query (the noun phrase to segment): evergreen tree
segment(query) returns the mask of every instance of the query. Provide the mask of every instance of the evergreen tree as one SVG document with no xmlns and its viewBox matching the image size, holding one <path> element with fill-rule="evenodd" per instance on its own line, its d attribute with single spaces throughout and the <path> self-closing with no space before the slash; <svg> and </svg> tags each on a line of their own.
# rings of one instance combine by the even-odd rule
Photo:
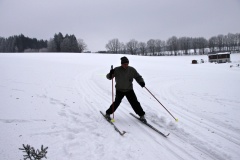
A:
<svg viewBox="0 0 240 160">
<path fill-rule="evenodd" d="M 69 38 L 68 33 L 64 38 L 60 46 L 61 52 L 70 52 L 71 48 L 71 44 L 70 37 Z"/>
<path fill-rule="evenodd" d="M 6 43 L 6 39 L 2 37 L 0 37 L 0 52 L 5 52 Z"/>
<path fill-rule="evenodd" d="M 57 52 L 57 47 L 55 42 L 54 39 L 50 39 L 47 44 L 48 53 L 49 52 Z"/>
<path fill-rule="evenodd" d="M 62 41 L 63 43 L 63 39 L 64 39 L 62 34 L 60 31 L 59 33 L 54 35 L 54 41 L 56 45 L 56 48 L 57 52 L 61 52 L 61 46 L 60 48 Z"/>
<path fill-rule="evenodd" d="M 79 52 L 78 43 L 76 38 L 75 35 L 70 35 L 70 43 L 71 47 L 70 52 Z"/>
</svg>

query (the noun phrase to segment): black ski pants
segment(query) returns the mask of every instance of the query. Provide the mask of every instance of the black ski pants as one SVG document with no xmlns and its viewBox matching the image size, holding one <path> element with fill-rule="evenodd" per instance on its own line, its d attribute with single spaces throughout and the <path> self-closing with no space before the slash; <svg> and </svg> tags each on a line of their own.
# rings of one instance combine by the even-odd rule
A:
<svg viewBox="0 0 240 160">
<path fill-rule="evenodd" d="M 131 105 L 136 114 L 138 114 L 140 116 L 144 115 L 145 113 L 142 108 L 139 102 L 138 101 L 134 91 L 132 90 L 126 92 L 116 91 L 116 95 L 115 100 L 113 103 L 114 104 L 112 108 L 112 104 L 106 112 L 108 114 L 112 114 L 117 109 L 121 102 L 124 96 L 126 96 L 127 99 Z"/>
</svg>

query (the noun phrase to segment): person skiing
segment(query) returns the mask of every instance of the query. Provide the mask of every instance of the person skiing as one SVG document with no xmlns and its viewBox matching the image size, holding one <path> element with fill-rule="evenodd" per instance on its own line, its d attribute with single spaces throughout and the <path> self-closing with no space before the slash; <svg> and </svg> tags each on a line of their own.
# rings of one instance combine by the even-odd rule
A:
<svg viewBox="0 0 240 160">
<path fill-rule="evenodd" d="M 136 114 L 140 115 L 140 120 L 144 122 L 147 122 L 145 118 L 145 113 L 137 99 L 137 98 L 133 89 L 133 79 L 135 79 L 141 87 L 145 87 L 145 83 L 141 75 L 137 72 L 135 68 L 129 66 L 129 62 L 128 58 L 124 56 L 124 57 L 121 58 L 121 66 L 115 68 L 110 70 L 110 71 L 106 76 L 107 79 L 111 80 L 115 77 L 116 86 L 115 84 L 116 92 L 115 100 L 106 111 L 106 113 L 105 117 L 109 120 L 111 120 L 110 115 L 111 114 L 116 111 L 121 102 L 125 95 Z"/>
</svg>

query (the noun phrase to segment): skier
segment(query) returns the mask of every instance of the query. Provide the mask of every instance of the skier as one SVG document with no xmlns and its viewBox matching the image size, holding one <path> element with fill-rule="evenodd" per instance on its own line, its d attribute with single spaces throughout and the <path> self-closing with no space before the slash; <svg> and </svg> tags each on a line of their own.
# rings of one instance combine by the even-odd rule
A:
<svg viewBox="0 0 240 160">
<path fill-rule="evenodd" d="M 107 79 L 112 80 L 115 76 L 116 88 L 116 95 L 115 100 L 106 111 L 106 113 L 105 117 L 109 120 L 111 120 L 110 115 L 111 114 L 117 109 L 121 102 L 121 101 L 125 95 L 131 105 L 136 114 L 140 115 L 140 120 L 144 122 L 147 122 L 144 116 L 145 114 L 140 104 L 137 99 L 137 98 L 133 89 L 133 85 L 132 83 L 134 78 L 137 81 L 141 87 L 145 87 L 145 83 L 141 75 L 137 72 L 135 68 L 129 66 L 129 62 L 128 58 L 124 56 L 124 57 L 121 58 L 121 66 L 115 68 L 110 70 L 110 72 L 106 75 Z"/>
</svg>

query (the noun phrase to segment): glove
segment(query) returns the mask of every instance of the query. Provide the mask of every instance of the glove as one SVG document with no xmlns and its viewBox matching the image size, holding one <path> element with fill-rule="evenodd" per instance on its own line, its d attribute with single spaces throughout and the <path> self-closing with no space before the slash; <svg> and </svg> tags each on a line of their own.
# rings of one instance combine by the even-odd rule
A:
<svg viewBox="0 0 240 160">
<path fill-rule="evenodd" d="M 112 77 L 114 73 L 114 69 L 111 69 L 109 74 L 111 78 L 112 78 Z"/>
<path fill-rule="evenodd" d="M 141 82 L 139 83 L 141 87 L 145 87 L 145 82 Z"/>
</svg>

